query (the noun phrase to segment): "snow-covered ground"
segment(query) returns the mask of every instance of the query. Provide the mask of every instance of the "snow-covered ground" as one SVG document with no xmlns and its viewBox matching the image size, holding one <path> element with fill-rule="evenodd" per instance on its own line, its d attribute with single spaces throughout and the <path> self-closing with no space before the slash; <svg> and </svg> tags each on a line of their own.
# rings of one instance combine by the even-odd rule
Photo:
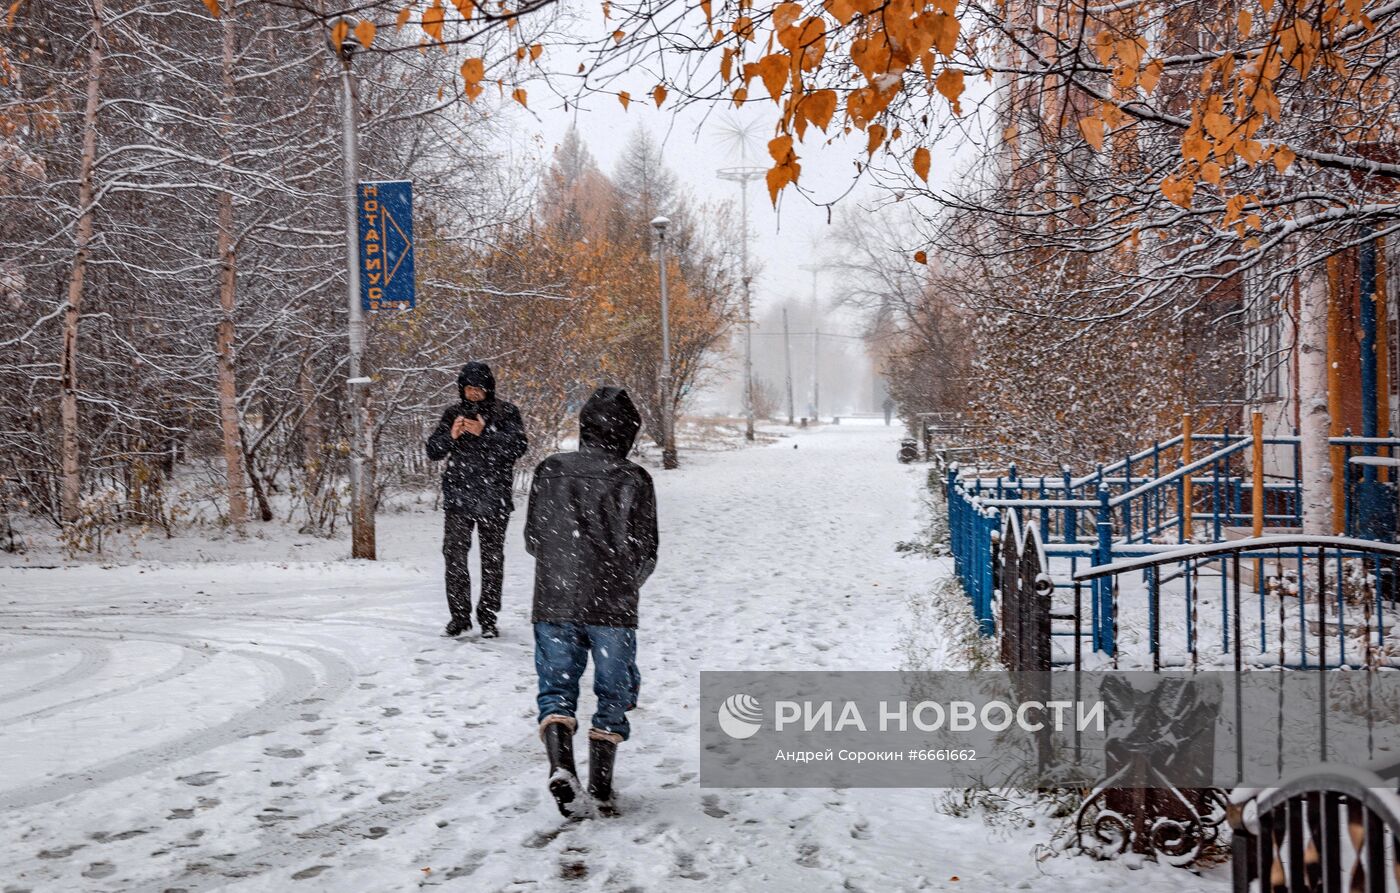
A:
<svg viewBox="0 0 1400 893">
<path fill-rule="evenodd" d="M 260 541 L 220 545 L 211 560 L 176 562 L 180 544 L 155 544 L 141 564 L 0 568 L 0 890 L 295 890 L 390 891 L 437 885 L 454 890 L 996 890 L 1041 888 L 1185 890 L 1225 886 L 1224 871 L 1205 878 L 1152 864 L 1139 871 L 1081 858 L 1035 859 L 1047 825 L 1001 830 L 939 810 L 940 792 L 929 790 L 702 790 L 698 785 L 698 672 L 703 669 L 897 669 L 905 663 L 901 639 L 920 637 L 920 655 L 949 654 L 935 624 L 909 629 L 910 600 L 925 599 L 948 565 L 895 552 L 919 530 L 921 467 L 895 463 L 899 428 L 848 424 L 804 432 L 750 449 L 687 454 L 683 470 L 656 474 L 661 516 L 662 560 L 644 593 L 641 636 L 642 701 L 618 758 L 619 818 L 563 823 L 544 792 L 545 767 L 535 728 L 534 680 L 528 618 L 532 567 L 521 543 L 518 511 L 510 534 L 501 640 L 442 640 L 440 515 L 426 511 L 384 515 L 377 564 L 331 559 L 343 543 Z"/>
</svg>

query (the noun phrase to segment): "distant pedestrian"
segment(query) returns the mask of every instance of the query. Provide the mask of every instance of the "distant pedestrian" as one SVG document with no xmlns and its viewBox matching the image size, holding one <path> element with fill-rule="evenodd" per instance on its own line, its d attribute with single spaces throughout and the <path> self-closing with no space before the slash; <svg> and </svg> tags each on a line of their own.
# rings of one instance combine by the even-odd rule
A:
<svg viewBox="0 0 1400 893">
<path fill-rule="evenodd" d="M 481 588 L 476 614 L 483 638 L 498 637 L 497 619 L 501 604 L 504 573 L 504 539 L 511 511 L 514 464 L 527 450 L 527 438 L 518 407 L 495 396 L 495 378 L 487 363 L 468 362 L 457 377 L 460 401 L 444 410 L 440 422 L 425 444 L 431 461 L 448 460 L 441 479 L 445 513 L 443 548 L 446 568 L 446 594 L 451 617 L 442 635 L 453 638 L 472 628 L 471 578 L 468 563 L 474 527 L 480 538 Z"/>
<path fill-rule="evenodd" d="M 884 418 L 886 426 L 890 426 L 896 404 L 892 398 L 887 397 L 883 403 Z"/>
<path fill-rule="evenodd" d="M 549 761 L 549 789 L 564 816 L 576 814 L 579 786 L 572 745 L 581 678 L 591 653 L 597 703 L 589 734 L 589 792 L 603 815 L 614 815 L 612 778 L 617 745 L 630 736 L 627 712 L 636 705 L 640 684 L 636 660 L 639 591 L 655 567 L 659 547 L 654 486 L 646 470 L 627 459 L 642 420 L 625 389 L 607 386 L 597 389 L 580 412 L 580 446 L 576 452 L 559 453 L 544 460 L 534 472 L 525 530 L 526 550 L 536 558 L 533 613 L 540 731 Z"/>
</svg>

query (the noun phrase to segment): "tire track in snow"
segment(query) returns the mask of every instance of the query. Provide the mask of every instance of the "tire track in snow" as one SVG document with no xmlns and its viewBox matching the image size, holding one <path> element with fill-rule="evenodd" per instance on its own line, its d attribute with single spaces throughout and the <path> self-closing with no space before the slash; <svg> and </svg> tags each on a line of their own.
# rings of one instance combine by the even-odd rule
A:
<svg viewBox="0 0 1400 893">
<path fill-rule="evenodd" d="M 198 620 L 203 619 L 220 621 L 255 622 L 267 620 L 323 625 L 335 625 L 360 627 L 378 630 L 392 630 L 423 635 L 436 635 L 439 628 L 430 624 L 418 624 L 391 618 L 363 618 L 327 616 L 312 617 L 301 615 L 248 612 L 241 613 L 164 611 L 156 610 L 98 610 L 67 612 L 43 611 L 3 614 L 8 618 L 18 618 L 33 621 L 64 621 L 117 618 Z"/>
<path fill-rule="evenodd" d="M 354 670 L 341 656 L 323 649 L 304 645 L 279 644 L 275 647 L 297 651 L 321 667 L 322 679 L 304 663 L 284 656 L 237 646 L 214 649 L 222 653 L 236 655 L 268 666 L 280 679 L 276 691 L 254 707 L 241 711 L 223 722 L 156 745 L 129 752 L 120 757 L 76 772 L 62 774 L 36 783 L 0 791 L 0 813 L 30 807 L 127 778 L 230 743 L 258 731 L 296 720 L 302 703 L 310 699 L 332 701 L 349 689 Z M 26 635 L 85 638 L 107 641 L 133 639 L 183 645 L 206 644 L 215 640 L 172 633 L 117 629 L 111 632 L 51 628 L 20 630 Z"/>
<path fill-rule="evenodd" d="M 175 679 L 195 671 L 209 662 L 209 658 L 203 652 L 188 645 L 181 645 L 181 656 L 176 665 L 154 676 L 90 695 L 66 701 L 28 713 L 6 718 L 0 718 L 0 728 L 23 721 L 32 721 L 94 702 L 118 697 Z"/>
<path fill-rule="evenodd" d="M 60 674 L 16 690 L 0 694 L 0 704 L 6 703 L 42 693 L 50 689 L 57 688 L 96 674 L 110 661 L 110 652 L 107 646 L 85 642 L 76 642 L 55 650 L 60 651 L 75 647 L 81 652 L 81 657 L 76 664 Z"/>
</svg>

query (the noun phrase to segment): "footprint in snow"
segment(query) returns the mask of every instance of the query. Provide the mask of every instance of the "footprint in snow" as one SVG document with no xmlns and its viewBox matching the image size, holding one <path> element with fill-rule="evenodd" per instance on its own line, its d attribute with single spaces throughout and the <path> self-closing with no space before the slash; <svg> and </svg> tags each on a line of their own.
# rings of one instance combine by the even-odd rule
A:
<svg viewBox="0 0 1400 893">
<path fill-rule="evenodd" d="M 719 806 L 717 795 L 709 794 L 702 797 L 702 804 L 704 813 L 713 818 L 722 818 L 728 816 L 730 813 Z"/>
<path fill-rule="evenodd" d="M 577 845 L 566 847 L 561 857 L 559 875 L 562 880 L 581 880 L 587 877 L 589 870 L 585 858 L 588 852 L 588 848 Z"/>
<path fill-rule="evenodd" d="M 63 859 L 69 857 L 78 850 L 84 848 L 85 844 L 74 844 L 69 846 L 61 848 L 41 850 L 37 855 L 37 858 L 47 860 Z"/>
<path fill-rule="evenodd" d="M 88 836 L 90 839 L 99 843 L 103 843 L 124 841 L 148 833 L 146 829 L 135 829 L 113 834 L 105 831 L 94 832 Z"/>
<path fill-rule="evenodd" d="M 102 861 L 90 864 L 82 873 L 83 877 L 91 879 L 99 879 L 108 877 L 116 872 L 116 866 L 110 862 Z"/>
<path fill-rule="evenodd" d="M 479 869 L 484 862 L 488 854 L 482 850 L 474 850 L 468 854 L 462 863 L 446 871 L 442 876 L 444 880 L 452 880 L 472 875 Z"/>
<path fill-rule="evenodd" d="M 268 747 L 263 750 L 264 755 L 281 758 L 299 758 L 305 755 L 303 751 L 299 749 L 290 747 Z"/>
<path fill-rule="evenodd" d="M 315 865 L 297 872 L 291 876 L 293 880 L 304 880 L 314 878 L 332 866 L 327 865 Z"/>
<path fill-rule="evenodd" d="M 220 779 L 224 776 L 217 772 L 213 771 L 204 771 L 198 773 L 177 778 L 176 780 L 191 786 L 206 786 Z"/>
<path fill-rule="evenodd" d="M 530 835 L 523 843 L 525 847 L 533 849 L 541 849 L 556 839 L 565 831 L 572 827 L 579 820 L 565 820 L 556 827 L 537 831 Z"/>
<path fill-rule="evenodd" d="M 694 856 L 687 852 L 678 852 L 676 856 L 676 875 L 684 879 L 691 880 L 703 880 L 708 876 L 705 872 L 699 871 L 694 867 Z"/>
</svg>

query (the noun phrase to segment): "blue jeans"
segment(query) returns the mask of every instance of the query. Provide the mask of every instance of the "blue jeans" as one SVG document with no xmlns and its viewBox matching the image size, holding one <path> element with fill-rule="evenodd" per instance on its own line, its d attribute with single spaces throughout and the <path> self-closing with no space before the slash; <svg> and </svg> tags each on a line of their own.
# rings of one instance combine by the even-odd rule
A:
<svg viewBox="0 0 1400 893">
<path fill-rule="evenodd" d="M 592 720 L 593 728 L 620 735 L 626 741 L 631 731 L 625 712 L 636 706 L 640 685 L 640 675 L 636 665 L 636 630 L 621 627 L 538 622 L 534 624 L 535 658 L 539 689 L 538 695 L 539 719 L 542 723 L 548 715 L 575 717 L 581 679 L 591 651 L 594 668 L 594 690 L 598 704 Z"/>
</svg>

